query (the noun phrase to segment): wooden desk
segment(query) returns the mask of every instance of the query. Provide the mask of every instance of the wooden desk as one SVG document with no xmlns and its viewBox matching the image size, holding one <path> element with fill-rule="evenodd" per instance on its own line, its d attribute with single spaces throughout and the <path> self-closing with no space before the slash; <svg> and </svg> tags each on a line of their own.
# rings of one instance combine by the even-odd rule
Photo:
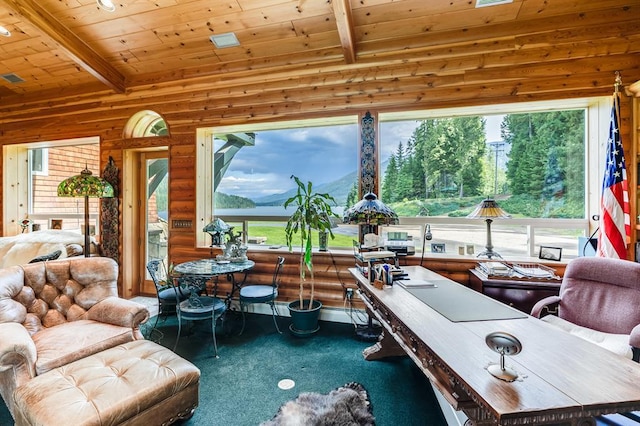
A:
<svg viewBox="0 0 640 426">
<path fill-rule="evenodd" d="M 368 309 L 383 325 L 384 334 L 378 343 L 364 352 L 367 359 L 375 359 L 390 355 L 407 354 L 456 410 L 461 410 L 478 425 L 536 425 L 567 422 L 576 425 L 595 424 L 591 417 L 602 414 L 640 410 L 640 364 L 623 358 L 527 315 L 517 319 L 452 322 L 398 285 L 380 290 L 375 288 L 354 268 L 349 268 L 359 287 L 359 293 Z M 495 378 L 486 371 L 488 364 L 499 362 L 499 356 L 485 344 L 485 335 L 497 331 L 508 332 L 522 341 L 523 350 L 519 355 L 507 357 L 506 365 L 519 373 L 519 379 L 510 383 Z M 403 267 L 413 279 L 421 279 L 437 282 L 450 280 L 424 268 L 416 267 Z M 472 292 L 473 296 L 466 294 L 464 299 L 488 297 L 456 283 L 464 291 Z"/>
</svg>

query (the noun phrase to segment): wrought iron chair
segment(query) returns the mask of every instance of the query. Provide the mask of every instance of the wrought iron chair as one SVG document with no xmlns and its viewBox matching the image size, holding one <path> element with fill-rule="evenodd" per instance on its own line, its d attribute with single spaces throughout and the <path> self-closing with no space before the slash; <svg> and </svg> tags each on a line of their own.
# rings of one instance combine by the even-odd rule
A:
<svg viewBox="0 0 640 426">
<path fill-rule="evenodd" d="M 175 289 L 173 284 L 167 278 L 167 274 L 164 269 L 164 263 L 159 259 L 152 259 L 147 264 L 147 269 L 155 286 L 159 310 L 153 327 L 150 332 L 151 334 L 155 330 L 160 316 L 162 315 L 164 319 L 170 314 L 175 313 L 178 301 L 186 300 L 190 295 L 190 290 L 185 288 Z"/>
<path fill-rule="evenodd" d="M 271 285 L 244 285 L 240 288 L 239 297 L 240 306 L 243 321 L 241 330 L 239 334 L 243 333 L 245 326 L 245 311 L 248 304 L 264 303 L 269 304 L 271 308 L 274 323 L 277 331 L 281 334 L 277 321 L 277 317 L 279 316 L 275 302 L 278 295 L 279 278 L 282 267 L 285 261 L 284 257 L 279 256 L 276 263 Z"/>
<path fill-rule="evenodd" d="M 212 325 L 212 335 L 214 354 L 215 358 L 218 358 L 218 351 L 216 337 L 216 326 L 217 320 L 221 318 L 224 322 L 224 315 L 227 309 L 225 301 L 216 297 L 208 296 L 205 295 L 201 296 L 197 295 L 203 288 L 202 278 L 186 276 L 178 277 L 179 287 L 186 287 L 191 289 L 191 294 L 189 298 L 179 303 L 176 308 L 178 321 L 178 331 L 173 350 L 175 352 L 181 335 L 182 325 L 182 321 L 198 321 L 211 319 Z M 178 292 L 178 286 L 176 286 L 174 291 Z"/>
</svg>

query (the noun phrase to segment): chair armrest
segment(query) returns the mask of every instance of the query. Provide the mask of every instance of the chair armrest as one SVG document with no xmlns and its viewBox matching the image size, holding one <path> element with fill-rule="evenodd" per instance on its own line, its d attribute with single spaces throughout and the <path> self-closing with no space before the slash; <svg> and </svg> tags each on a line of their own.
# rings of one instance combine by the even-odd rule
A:
<svg viewBox="0 0 640 426">
<path fill-rule="evenodd" d="M 87 319 L 110 324 L 137 329 L 140 325 L 148 320 L 149 316 L 149 312 L 144 305 L 128 300 L 117 297 L 109 297 L 99 302 L 90 308 L 87 312 Z"/>
<path fill-rule="evenodd" d="M 0 372 L 8 369 L 21 370 L 25 370 L 29 376 L 29 379 L 35 376 L 35 364 L 37 357 L 37 353 L 35 344 L 26 328 L 21 324 L 13 322 L 0 323 Z"/>
<path fill-rule="evenodd" d="M 640 348 L 640 324 L 634 327 L 631 332 L 629 338 L 629 345 L 637 348 Z"/>
<path fill-rule="evenodd" d="M 552 304 L 560 302 L 561 298 L 558 296 L 549 296 L 543 299 L 542 299 L 536 303 L 533 307 L 530 315 L 535 317 L 540 318 L 541 313 L 544 308 Z"/>
</svg>

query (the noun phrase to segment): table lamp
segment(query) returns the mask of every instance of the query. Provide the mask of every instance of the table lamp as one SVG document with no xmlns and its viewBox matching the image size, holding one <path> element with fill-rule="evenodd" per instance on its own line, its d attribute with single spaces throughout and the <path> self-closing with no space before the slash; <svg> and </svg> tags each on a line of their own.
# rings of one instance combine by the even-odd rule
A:
<svg viewBox="0 0 640 426">
<path fill-rule="evenodd" d="M 493 251 L 493 247 L 491 239 L 491 224 L 493 220 L 497 218 L 508 218 L 512 217 L 499 207 L 495 200 L 490 198 L 488 198 L 483 200 L 480 204 L 478 204 L 473 212 L 467 216 L 467 218 L 480 219 L 485 219 L 487 226 L 487 235 L 486 250 L 478 254 L 477 257 L 486 256 L 490 259 L 494 257 L 502 258 L 497 252 Z"/>
<path fill-rule="evenodd" d="M 360 241 L 362 244 L 364 235 L 370 233 L 375 233 L 377 225 L 394 225 L 400 223 L 397 214 L 389 207 L 377 198 L 376 194 L 369 192 L 361 200 L 344 212 L 343 219 L 343 223 L 348 224 L 356 224 L 361 225 Z"/>
<path fill-rule="evenodd" d="M 93 176 L 86 166 L 79 175 L 72 176 L 60 182 L 57 188 L 57 195 L 60 197 L 84 197 L 84 257 L 90 257 L 90 238 L 89 215 L 89 198 L 110 198 L 114 196 L 114 190 L 111 184 L 105 180 L 99 177 Z"/>
<path fill-rule="evenodd" d="M 208 224 L 203 228 L 203 232 L 207 233 L 211 236 L 212 240 L 211 247 L 220 245 L 224 244 L 224 235 L 228 233 L 232 228 L 221 219 L 217 218 Z"/>
<path fill-rule="evenodd" d="M 374 193 L 368 192 L 360 201 L 344 212 L 343 218 L 343 222 L 347 224 L 356 224 L 360 225 L 359 234 L 359 240 L 362 245 L 365 234 L 376 233 L 378 225 L 394 225 L 400 223 L 397 214 L 389 207 L 377 198 Z M 367 325 L 357 325 L 355 333 L 361 340 L 368 341 L 377 341 L 378 338 L 382 331 L 381 326 L 374 326 L 371 315 L 369 313 Z"/>
</svg>

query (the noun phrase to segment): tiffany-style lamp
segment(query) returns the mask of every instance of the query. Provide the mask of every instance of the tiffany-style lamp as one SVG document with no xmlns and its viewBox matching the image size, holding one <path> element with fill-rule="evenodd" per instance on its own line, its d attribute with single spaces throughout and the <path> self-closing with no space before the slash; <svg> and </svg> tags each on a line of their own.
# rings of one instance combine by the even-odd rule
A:
<svg viewBox="0 0 640 426">
<path fill-rule="evenodd" d="M 502 258 L 497 252 L 493 251 L 493 247 L 491 239 L 491 224 L 494 218 L 510 218 L 511 216 L 505 212 L 502 208 L 500 208 L 494 199 L 488 198 L 477 205 L 474 211 L 466 217 L 469 218 L 479 219 L 477 218 L 485 219 L 487 226 L 487 235 L 486 250 L 478 254 L 477 257 L 484 256 L 490 259 L 494 257 Z"/>
<path fill-rule="evenodd" d="M 67 178 L 58 185 L 57 194 L 60 197 L 84 197 L 84 253 L 85 258 L 90 256 L 90 238 L 89 215 L 89 198 L 110 198 L 114 196 L 114 190 L 111 184 L 105 180 L 99 177 L 93 176 L 91 171 L 86 167 L 80 174 Z"/>
<path fill-rule="evenodd" d="M 389 207 L 377 198 L 374 193 L 368 192 L 360 201 L 344 212 L 343 218 L 343 222 L 349 224 L 356 224 L 361 225 L 361 229 L 360 242 L 362 243 L 363 235 L 370 233 L 375 233 L 377 225 L 394 225 L 400 223 L 397 214 Z"/>
</svg>

